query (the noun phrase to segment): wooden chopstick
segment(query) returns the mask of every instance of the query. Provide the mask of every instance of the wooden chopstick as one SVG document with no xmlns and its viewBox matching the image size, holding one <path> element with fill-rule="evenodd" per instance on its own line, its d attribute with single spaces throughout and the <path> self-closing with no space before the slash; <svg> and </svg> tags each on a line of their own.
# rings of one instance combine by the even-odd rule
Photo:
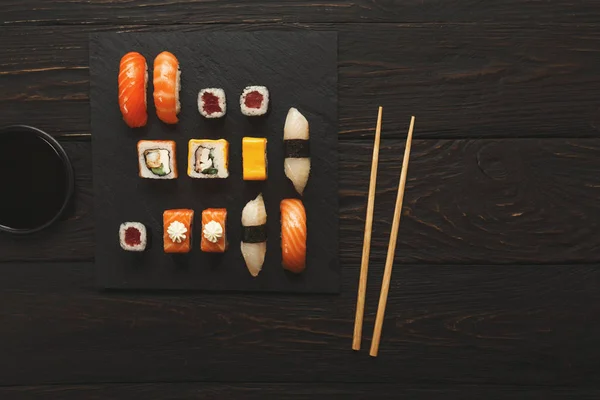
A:
<svg viewBox="0 0 600 400">
<path fill-rule="evenodd" d="M 357 301 L 352 350 L 360 350 L 364 312 L 365 297 L 367 280 L 371 238 L 375 196 L 377 172 L 379 155 L 381 127 L 382 123 L 382 107 L 380 106 L 378 110 L 378 115 L 374 143 L 367 207 L 362 256 Z"/>
<path fill-rule="evenodd" d="M 411 148 L 415 117 L 412 116 L 408 133 L 405 149 L 397 196 L 386 261 L 383 279 L 376 318 L 373 336 L 369 355 L 375 358 L 378 354 L 382 328 L 385 312 L 394 258 L 404 195 L 410 152 Z"/>
</svg>

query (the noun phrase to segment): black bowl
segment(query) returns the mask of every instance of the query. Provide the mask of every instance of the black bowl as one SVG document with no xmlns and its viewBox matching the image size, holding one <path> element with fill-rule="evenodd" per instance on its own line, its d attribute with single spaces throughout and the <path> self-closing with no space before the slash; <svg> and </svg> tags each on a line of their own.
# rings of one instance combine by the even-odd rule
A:
<svg viewBox="0 0 600 400">
<path fill-rule="evenodd" d="M 0 128 L 0 143 L 9 135 L 8 141 L 13 140 L 13 144 L 21 144 L 33 139 L 34 136 L 47 144 L 54 152 L 47 152 L 43 153 L 52 160 L 56 165 L 57 179 L 62 179 L 55 182 L 60 189 L 55 194 L 56 198 L 53 198 L 55 206 L 49 211 L 49 216 L 36 225 L 24 228 L 4 225 L 5 221 L 0 221 L 0 231 L 3 231 L 15 234 L 28 234 L 40 231 L 48 227 L 58 220 L 65 211 L 69 204 L 74 190 L 74 175 L 72 165 L 66 153 L 60 143 L 47 133 L 41 130 L 30 126 L 22 125 L 13 125 Z M 23 148 L 15 147 L 10 149 L 11 155 L 26 155 L 30 157 L 32 156 L 26 152 L 31 152 L 31 148 Z M 34 141 L 41 149 L 46 150 L 43 144 Z M 30 182 L 23 182 L 22 187 L 27 188 Z M 46 199 L 37 199 L 41 204 Z M 62 174 L 58 173 L 62 166 Z M 58 157 L 54 160 L 54 154 Z M 18 136 L 20 135 L 30 135 L 28 136 Z M 30 185 L 28 190 L 32 190 Z M 6 186 L 2 189 L 6 190 Z M 23 145 L 20 147 L 27 147 Z"/>
</svg>

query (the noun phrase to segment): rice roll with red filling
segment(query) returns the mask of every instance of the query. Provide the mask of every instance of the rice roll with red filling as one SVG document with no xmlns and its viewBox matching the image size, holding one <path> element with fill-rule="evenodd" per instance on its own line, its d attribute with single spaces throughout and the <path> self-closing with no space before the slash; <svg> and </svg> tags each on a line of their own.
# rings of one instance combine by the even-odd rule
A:
<svg viewBox="0 0 600 400">
<path fill-rule="evenodd" d="M 125 222 L 120 225 L 119 234 L 119 239 L 120 245 L 123 250 L 137 252 L 141 252 L 145 250 L 147 245 L 147 232 L 144 224 L 137 222 Z"/>
<path fill-rule="evenodd" d="M 264 86 L 249 86 L 245 88 L 240 97 L 240 105 L 242 114 L 248 116 L 261 116 L 267 113 L 269 102 L 269 90 Z"/>
<path fill-rule="evenodd" d="M 226 112 L 226 98 L 224 90 L 220 88 L 205 88 L 200 91 L 198 95 L 198 109 L 201 115 L 206 118 L 220 118 L 224 116 Z"/>
</svg>

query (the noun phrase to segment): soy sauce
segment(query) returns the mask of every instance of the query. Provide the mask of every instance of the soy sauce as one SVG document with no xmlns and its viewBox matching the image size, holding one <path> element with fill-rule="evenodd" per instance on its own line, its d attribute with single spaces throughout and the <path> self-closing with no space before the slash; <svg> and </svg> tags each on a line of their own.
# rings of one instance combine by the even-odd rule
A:
<svg viewBox="0 0 600 400">
<path fill-rule="evenodd" d="M 61 209 L 67 195 L 68 175 L 65 168 L 65 164 L 60 155 L 47 140 L 33 132 L 23 131 L 4 131 L 0 135 L 0 225 L 15 229 L 33 229 L 41 226 L 52 220 Z"/>
</svg>

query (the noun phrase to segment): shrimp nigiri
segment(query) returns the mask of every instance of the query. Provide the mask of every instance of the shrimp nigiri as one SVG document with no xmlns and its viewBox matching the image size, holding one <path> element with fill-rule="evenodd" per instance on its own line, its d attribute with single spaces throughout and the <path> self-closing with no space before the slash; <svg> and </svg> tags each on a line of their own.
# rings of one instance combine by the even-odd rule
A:
<svg viewBox="0 0 600 400">
<path fill-rule="evenodd" d="M 250 274 L 254 277 L 258 275 L 262 268 L 265 259 L 267 239 L 266 230 L 267 214 L 262 194 L 259 194 L 255 199 L 247 203 L 242 211 L 242 216 L 241 220 L 243 228 L 243 235 L 241 245 L 241 251 Z"/>
<path fill-rule="evenodd" d="M 285 155 L 284 166 L 285 175 L 290 179 L 298 193 L 302 195 L 308 181 L 310 170 L 309 124 L 306 118 L 295 108 L 290 108 L 286 118 L 284 129 L 284 143 L 285 147 L 284 151 Z"/>
<path fill-rule="evenodd" d="M 307 238 L 306 217 L 305 209 L 300 199 L 285 199 L 280 202 L 281 222 L 281 236 L 282 258 L 283 268 L 295 273 L 299 273 L 305 270 L 306 256 L 306 242 Z"/>
<path fill-rule="evenodd" d="M 157 56 L 154 61 L 153 83 L 154 85 L 154 101 L 157 115 L 161 121 L 170 124 L 174 124 L 178 122 L 177 114 L 179 113 L 180 109 L 179 93 L 180 89 L 180 76 L 179 63 L 176 57 L 170 52 L 164 51 Z"/>
<path fill-rule="evenodd" d="M 118 89 L 119 93 L 118 98 L 119 105 L 124 121 L 129 127 L 134 128 L 145 126 L 147 122 L 147 96 L 146 92 L 148 77 L 146 59 L 140 54 L 136 52 L 129 52 L 123 56 L 120 62 L 118 81 Z"/>
</svg>

